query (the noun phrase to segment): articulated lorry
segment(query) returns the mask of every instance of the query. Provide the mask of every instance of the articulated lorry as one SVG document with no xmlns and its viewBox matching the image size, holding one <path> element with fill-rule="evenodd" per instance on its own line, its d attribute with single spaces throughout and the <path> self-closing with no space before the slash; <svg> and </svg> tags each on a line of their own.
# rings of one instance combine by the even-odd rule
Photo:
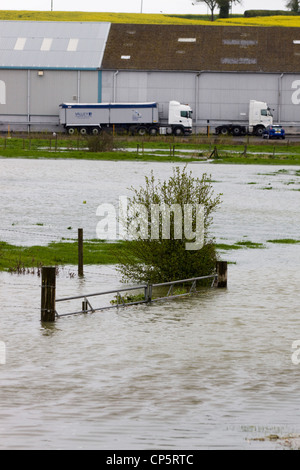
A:
<svg viewBox="0 0 300 470">
<path fill-rule="evenodd" d="M 267 104 L 268 103 L 252 100 L 251 100 L 249 104 L 249 111 L 247 123 L 239 122 L 241 123 L 226 123 L 220 125 L 216 127 L 216 134 L 226 135 L 231 134 L 235 136 L 250 134 L 253 134 L 257 136 L 261 136 L 268 125 L 273 125 L 273 116 L 271 110 Z M 247 119 L 247 114 L 241 115 L 241 119 Z"/>
<path fill-rule="evenodd" d="M 71 135 L 77 132 L 83 135 L 90 134 L 97 135 L 104 129 L 109 129 L 122 130 L 134 134 L 143 135 L 147 134 L 154 135 L 159 134 L 188 135 L 192 133 L 192 109 L 187 105 L 181 104 L 176 101 L 170 101 L 168 111 L 168 120 L 166 124 L 160 123 L 159 116 L 158 103 L 154 102 L 144 103 L 70 103 L 62 103 L 60 106 L 60 124 L 65 127 L 67 133 Z"/>
</svg>

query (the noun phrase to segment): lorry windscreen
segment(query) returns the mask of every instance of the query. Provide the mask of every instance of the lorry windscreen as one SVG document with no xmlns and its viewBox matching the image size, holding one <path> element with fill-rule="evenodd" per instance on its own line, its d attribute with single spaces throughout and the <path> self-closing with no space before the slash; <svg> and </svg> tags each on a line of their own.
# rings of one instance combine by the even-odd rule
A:
<svg viewBox="0 0 300 470">
<path fill-rule="evenodd" d="M 269 110 L 265 109 L 262 109 L 261 111 L 261 115 L 264 116 L 272 116 L 271 110 L 267 109 Z"/>
<path fill-rule="evenodd" d="M 261 115 L 264 116 L 273 116 L 272 112 L 270 108 L 266 108 L 268 109 L 262 109 L 261 111 Z"/>
<path fill-rule="evenodd" d="M 192 111 L 181 111 L 181 117 L 190 118 L 192 118 Z"/>
</svg>

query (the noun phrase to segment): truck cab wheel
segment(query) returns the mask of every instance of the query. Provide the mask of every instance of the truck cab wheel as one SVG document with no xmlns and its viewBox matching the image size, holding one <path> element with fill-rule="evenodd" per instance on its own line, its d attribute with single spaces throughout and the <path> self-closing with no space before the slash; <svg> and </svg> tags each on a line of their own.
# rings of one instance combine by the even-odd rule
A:
<svg viewBox="0 0 300 470">
<path fill-rule="evenodd" d="M 176 136 L 181 136 L 183 135 L 183 131 L 181 127 L 176 127 L 175 129 L 174 127 L 173 134 Z"/>
<path fill-rule="evenodd" d="M 263 134 L 265 128 L 262 126 L 257 126 L 254 131 L 254 133 L 256 136 L 260 136 L 260 138 Z"/>
</svg>

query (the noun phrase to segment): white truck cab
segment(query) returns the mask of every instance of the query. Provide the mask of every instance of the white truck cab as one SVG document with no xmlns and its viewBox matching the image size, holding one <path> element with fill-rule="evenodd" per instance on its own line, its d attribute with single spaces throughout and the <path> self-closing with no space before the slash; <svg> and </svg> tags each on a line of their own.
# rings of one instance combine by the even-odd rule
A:
<svg viewBox="0 0 300 470">
<path fill-rule="evenodd" d="M 185 105 L 180 103 L 176 101 L 169 101 L 168 125 L 171 126 L 175 135 L 180 135 L 183 133 L 192 133 L 192 109 L 189 105 Z"/>
<path fill-rule="evenodd" d="M 266 127 L 273 124 L 273 117 L 272 112 L 267 103 L 255 100 L 251 100 L 249 104 L 249 130 L 251 134 L 253 131 L 256 135 L 263 131 Z"/>
</svg>

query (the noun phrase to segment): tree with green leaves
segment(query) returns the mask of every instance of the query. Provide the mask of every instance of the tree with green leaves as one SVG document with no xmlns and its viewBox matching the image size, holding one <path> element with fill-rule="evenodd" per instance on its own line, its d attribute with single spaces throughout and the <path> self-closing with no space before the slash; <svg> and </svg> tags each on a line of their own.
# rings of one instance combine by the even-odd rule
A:
<svg viewBox="0 0 300 470">
<path fill-rule="evenodd" d="M 219 17 L 222 18 L 228 18 L 229 16 L 230 9 L 233 4 L 239 4 L 243 1 L 241 0 L 218 0 L 219 12 Z"/>
<path fill-rule="evenodd" d="M 210 229 L 213 220 L 212 215 L 221 202 L 221 195 L 214 196 L 211 179 L 207 174 L 203 174 L 201 178 L 196 178 L 185 167 L 182 169 L 178 167 L 173 169 L 173 175 L 166 181 L 156 181 L 154 175 L 145 178 L 145 186 L 138 189 L 130 188 L 133 194 L 128 200 L 126 213 L 121 216 L 123 226 L 127 227 L 134 225 L 134 235 L 130 234 L 130 240 L 124 242 L 125 246 L 118 267 L 125 281 L 158 283 L 209 275 L 215 270 L 217 255 Z M 202 228 L 202 242 L 198 243 L 199 228 Z M 155 214 L 157 224 L 153 224 Z M 199 223 L 202 216 L 202 225 Z M 201 207 L 201 213 L 197 210 Z"/>
<path fill-rule="evenodd" d="M 299 11 L 300 6 L 299 5 L 299 0 L 290 0 L 286 3 L 286 7 L 290 10 L 295 13 L 298 13 Z"/>
</svg>

